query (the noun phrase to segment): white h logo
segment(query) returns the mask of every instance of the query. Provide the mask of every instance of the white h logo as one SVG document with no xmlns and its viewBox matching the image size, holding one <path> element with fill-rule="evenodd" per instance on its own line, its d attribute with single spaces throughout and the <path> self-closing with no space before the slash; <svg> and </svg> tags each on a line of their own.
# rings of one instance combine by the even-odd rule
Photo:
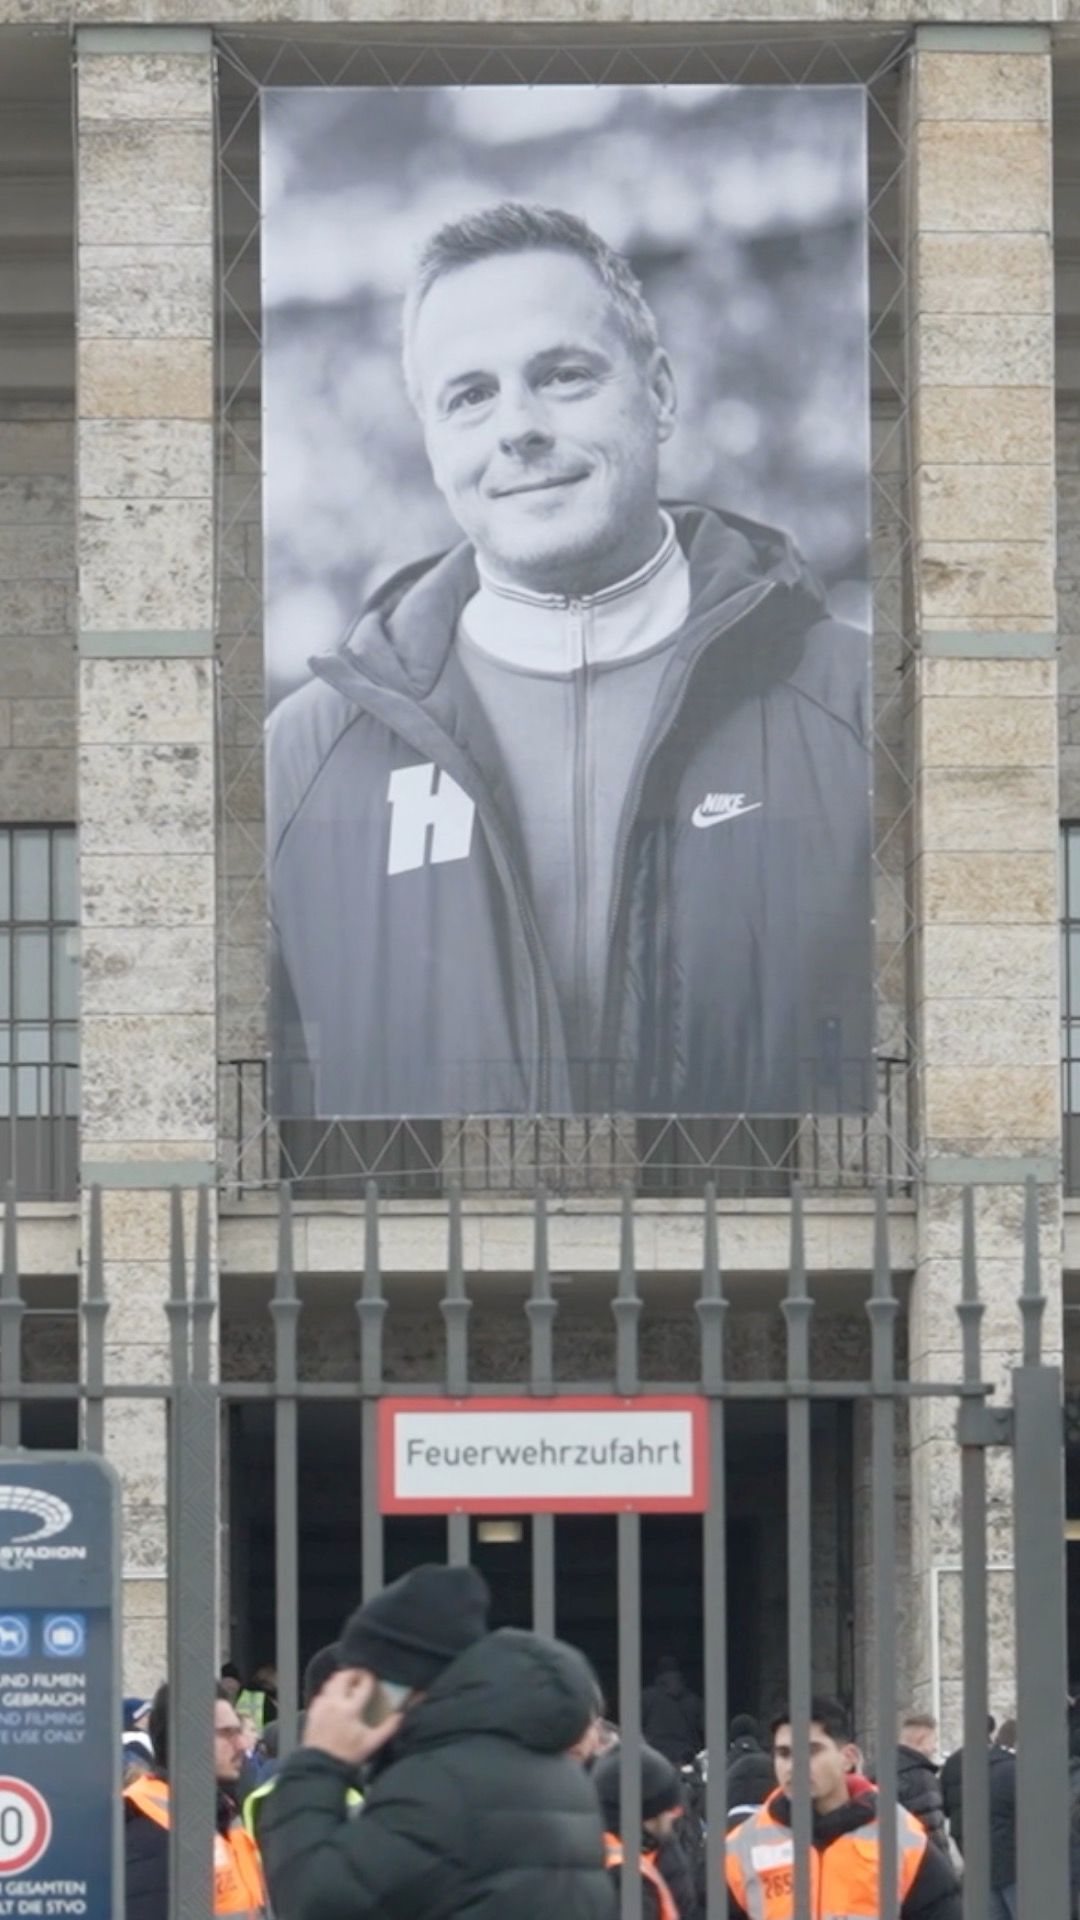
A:
<svg viewBox="0 0 1080 1920">
<path fill-rule="evenodd" d="M 469 855 L 476 805 L 452 777 L 429 762 L 418 766 L 399 768 L 390 775 L 388 787 L 391 821 L 387 874 L 392 875 L 422 867 L 427 857 L 436 864 L 465 858 Z M 428 857 L 428 828 L 432 832 Z"/>
</svg>

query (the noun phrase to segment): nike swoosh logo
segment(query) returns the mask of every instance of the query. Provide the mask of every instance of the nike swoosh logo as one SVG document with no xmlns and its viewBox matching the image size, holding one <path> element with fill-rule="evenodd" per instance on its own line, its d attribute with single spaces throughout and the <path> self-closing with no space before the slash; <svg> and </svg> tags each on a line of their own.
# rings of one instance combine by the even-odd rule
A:
<svg viewBox="0 0 1080 1920">
<path fill-rule="evenodd" d="M 693 825 L 698 828 L 705 828 L 726 822 L 758 810 L 763 806 L 762 802 L 746 804 L 723 813 L 706 812 L 701 804 L 695 808 L 691 818 Z"/>
</svg>

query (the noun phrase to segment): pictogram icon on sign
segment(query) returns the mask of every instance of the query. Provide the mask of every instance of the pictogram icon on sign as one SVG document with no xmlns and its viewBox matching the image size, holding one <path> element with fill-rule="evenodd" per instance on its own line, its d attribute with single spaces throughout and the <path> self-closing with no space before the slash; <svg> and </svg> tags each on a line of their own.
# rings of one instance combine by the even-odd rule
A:
<svg viewBox="0 0 1080 1920">
<path fill-rule="evenodd" d="M 28 1871 L 42 1858 L 52 1839 L 52 1820 L 48 1804 L 38 1790 L 29 1783 L 13 1776 L 0 1776 L 0 1876 Z"/>
</svg>

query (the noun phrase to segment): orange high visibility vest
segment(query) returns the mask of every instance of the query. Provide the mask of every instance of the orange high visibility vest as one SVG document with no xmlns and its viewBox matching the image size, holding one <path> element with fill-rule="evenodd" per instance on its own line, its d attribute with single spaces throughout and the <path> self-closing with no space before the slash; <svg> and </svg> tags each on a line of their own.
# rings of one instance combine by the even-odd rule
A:
<svg viewBox="0 0 1080 1920">
<path fill-rule="evenodd" d="M 727 1836 L 726 1875 L 731 1894 L 752 1920 L 794 1920 L 794 1834 L 770 1812 L 776 1795 Z M 818 1920 L 879 1920 L 879 1822 L 875 1820 L 838 1838 L 822 1851 L 810 1848 L 811 1908 Z M 897 1806 L 898 1895 L 901 1906 L 910 1891 L 926 1851 L 928 1836 L 919 1822 L 902 1808 Z"/>
<path fill-rule="evenodd" d="M 258 1852 L 253 1839 L 240 1824 L 236 1822 L 225 1835 L 215 1830 L 213 1859 L 214 1891 L 213 1915 L 243 1916 L 248 1920 L 262 1920 L 267 1913 L 266 1896 Z M 168 1783 L 153 1776 L 142 1776 L 125 1789 L 123 1798 L 141 1814 L 167 1830 L 170 1826 L 170 1799 Z"/>
<path fill-rule="evenodd" d="M 679 1912 L 671 1891 L 656 1865 L 653 1855 L 643 1852 L 639 1856 L 640 1875 L 653 1886 L 659 1903 L 660 1920 L 680 1920 Z M 621 1838 L 610 1833 L 604 1834 L 606 1868 L 622 1867 L 625 1856 Z"/>
</svg>

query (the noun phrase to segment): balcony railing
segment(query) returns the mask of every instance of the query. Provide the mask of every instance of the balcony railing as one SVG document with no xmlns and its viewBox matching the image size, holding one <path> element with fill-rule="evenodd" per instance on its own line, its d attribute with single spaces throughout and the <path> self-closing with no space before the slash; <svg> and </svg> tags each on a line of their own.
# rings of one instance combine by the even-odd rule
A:
<svg viewBox="0 0 1080 1920">
<path fill-rule="evenodd" d="M 0 1186 L 11 1185 L 18 1199 L 29 1201 L 64 1201 L 73 1199 L 77 1193 L 79 1170 L 78 1133 L 79 1099 L 79 1072 L 75 1066 L 56 1063 L 0 1064 Z"/>
<path fill-rule="evenodd" d="M 914 1170 L 908 1143 L 908 1062 L 893 1057 L 878 1059 L 878 1105 L 872 1115 L 753 1119 L 743 1116 L 698 1118 L 613 1116 L 600 1118 L 315 1120 L 273 1119 L 268 1111 L 268 1064 L 262 1057 L 224 1062 L 220 1095 L 223 1186 L 236 1196 L 289 1179 L 299 1198 L 339 1200 L 359 1198 L 370 1180 L 387 1194 L 409 1197 L 439 1196 L 451 1183 L 473 1193 L 529 1193 L 541 1184 L 554 1194 L 605 1194 L 630 1182 L 643 1197 L 673 1198 L 698 1195 L 710 1181 L 723 1198 L 784 1198 L 797 1180 L 808 1192 L 864 1191 L 882 1180 L 894 1194 L 908 1191 Z"/>
</svg>

